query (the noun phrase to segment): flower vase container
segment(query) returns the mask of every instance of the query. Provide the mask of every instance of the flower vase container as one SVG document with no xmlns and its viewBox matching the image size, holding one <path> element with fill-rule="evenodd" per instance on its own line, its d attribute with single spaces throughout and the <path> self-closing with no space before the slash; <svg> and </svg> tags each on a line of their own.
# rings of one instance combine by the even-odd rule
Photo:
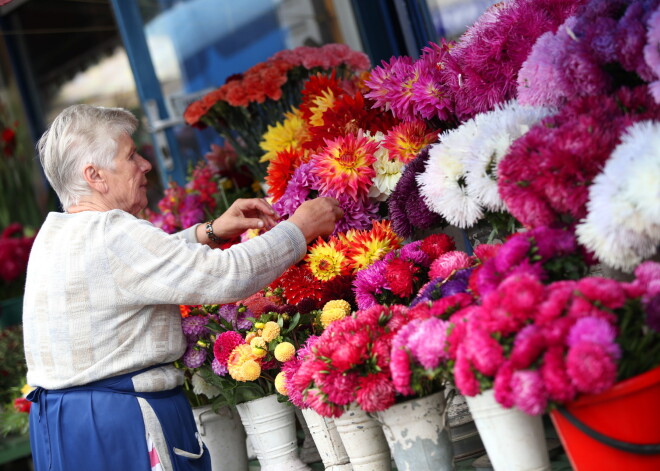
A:
<svg viewBox="0 0 660 471">
<path fill-rule="evenodd" d="M 547 471 L 551 470 L 541 415 L 536 416 L 527 414 L 515 408 L 506 409 L 494 399 L 494 391 L 490 389 L 473 397 L 465 397 L 491 463 L 495 471 Z"/>
<path fill-rule="evenodd" d="M 392 464 L 390 450 L 380 423 L 356 405 L 352 405 L 338 418 L 334 419 L 335 424 L 351 463 L 353 471 L 390 471 Z"/>
<path fill-rule="evenodd" d="M 562 408 L 552 411 L 550 415 L 573 468 L 578 471 L 617 471 L 621 470 L 652 471 L 660 470 L 660 366 L 652 370 L 616 384 L 609 390 L 604 393 L 584 396 L 567 404 Z"/>
<path fill-rule="evenodd" d="M 270 395 L 265 397 L 240 404 L 236 406 L 246 432 L 258 459 L 261 471 L 312 471 L 298 456 L 295 415 L 293 407 L 290 403 L 279 403 L 276 395 Z"/>
<path fill-rule="evenodd" d="M 301 412 L 312 436 L 326 471 L 352 471 L 353 469 L 347 453 L 334 421 L 332 418 L 323 417 L 312 409 L 307 408 L 302 410 Z"/>
<path fill-rule="evenodd" d="M 449 471 L 453 469 L 453 448 L 445 422 L 446 408 L 444 392 L 439 392 L 423 398 L 410 400 L 394 405 L 383 411 L 377 412 L 376 416 L 382 424 L 383 430 L 398 470 L 433 471 Z"/>
<path fill-rule="evenodd" d="M 449 431 L 449 435 L 452 443 L 454 460 L 459 461 L 483 455 L 485 453 L 485 449 L 475 424 L 464 396 L 457 393 L 456 389 L 452 386 L 448 385 L 445 390 L 445 394 L 447 405 L 447 423 Z"/>
<path fill-rule="evenodd" d="M 210 405 L 193 408 L 194 417 L 200 435 L 210 454 L 213 471 L 248 471 L 248 463 L 246 447 L 246 434 L 236 411 L 226 406 L 219 409 L 217 413 L 213 411 Z"/>
<path fill-rule="evenodd" d="M 313 437 L 301 409 L 294 407 L 294 410 L 297 420 L 301 427 L 304 434 L 304 437 L 302 445 L 299 450 L 299 456 L 302 461 L 306 463 L 314 463 L 322 461 L 321 457 Z"/>
</svg>

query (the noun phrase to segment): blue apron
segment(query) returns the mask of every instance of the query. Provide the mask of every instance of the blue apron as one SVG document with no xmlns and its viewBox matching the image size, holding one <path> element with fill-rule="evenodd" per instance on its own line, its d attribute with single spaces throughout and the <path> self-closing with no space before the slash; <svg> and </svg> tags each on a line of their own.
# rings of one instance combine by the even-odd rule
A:
<svg viewBox="0 0 660 471">
<path fill-rule="evenodd" d="M 200 442 L 196 435 L 197 430 L 191 408 L 181 388 L 164 391 L 146 393 L 135 391 L 131 378 L 151 368 L 101 380 L 81 386 L 57 390 L 48 390 L 38 387 L 26 397 L 35 404 L 30 413 L 30 440 L 35 471 L 68 471 L 90 469 L 97 471 L 151 471 L 147 447 L 145 427 L 137 397 L 144 398 L 154 411 L 159 420 L 166 440 L 171 461 L 175 471 L 211 471 L 211 464 L 209 454 L 204 445 L 200 451 Z M 177 448 L 178 454 L 172 448 Z"/>
</svg>

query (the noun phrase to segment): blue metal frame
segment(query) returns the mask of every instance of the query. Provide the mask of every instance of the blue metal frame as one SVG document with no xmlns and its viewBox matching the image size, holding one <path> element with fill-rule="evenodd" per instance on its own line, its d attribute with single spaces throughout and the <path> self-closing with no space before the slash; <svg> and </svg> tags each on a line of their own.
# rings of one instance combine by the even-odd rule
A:
<svg viewBox="0 0 660 471">
<path fill-rule="evenodd" d="M 437 40 L 426 0 L 352 0 L 352 5 L 365 51 L 376 65 L 382 60 L 388 60 L 393 56 L 407 55 L 417 59 L 421 49 L 431 41 Z"/>
<path fill-rule="evenodd" d="M 161 89 L 160 83 L 157 78 L 148 47 L 142 19 L 137 2 L 132 1 L 110 0 L 117 23 L 135 80 L 138 95 L 146 114 L 146 103 L 152 101 L 157 104 L 160 117 L 167 116 L 167 110 Z M 185 181 L 186 171 L 183 167 L 183 162 L 179 154 L 178 144 L 172 129 L 165 129 L 159 132 L 164 133 L 168 146 L 159 146 L 155 135 L 154 137 L 155 151 L 157 156 L 161 182 L 165 188 L 171 180 L 183 185 Z"/>
</svg>

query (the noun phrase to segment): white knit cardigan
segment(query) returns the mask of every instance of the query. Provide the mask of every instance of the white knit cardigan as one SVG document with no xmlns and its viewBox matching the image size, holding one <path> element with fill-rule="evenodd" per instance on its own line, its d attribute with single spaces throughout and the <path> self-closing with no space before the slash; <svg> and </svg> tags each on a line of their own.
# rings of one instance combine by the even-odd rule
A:
<svg viewBox="0 0 660 471">
<path fill-rule="evenodd" d="M 23 321 L 28 384 L 49 389 L 66 388 L 137 370 L 148 366 L 171 363 L 183 354 L 186 344 L 181 330 L 179 304 L 205 304 L 233 302 L 247 297 L 270 283 L 288 267 L 301 259 L 306 251 L 305 239 L 298 227 L 289 222 L 282 222 L 265 234 L 225 250 L 215 249 L 196 242 L 195 227 L 171 236 L 147 222 L 120 210 L 105 212 L 86 211 L 74 214 L 50 213 L 38 233 L 30 256 L 24 299 Z M 182 383 L 182 375 L 172 366 L 166 366 L 134 377 L 135 390 L 142 392 L 170 389 Z"/>
</svg>

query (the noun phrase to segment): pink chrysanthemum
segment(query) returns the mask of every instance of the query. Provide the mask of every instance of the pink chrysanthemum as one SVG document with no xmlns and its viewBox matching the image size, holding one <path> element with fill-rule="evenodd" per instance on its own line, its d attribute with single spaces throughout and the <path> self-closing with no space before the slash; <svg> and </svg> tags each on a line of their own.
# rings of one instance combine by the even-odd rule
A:
<svg viewBox="0 0 660 471">
<path fill-rule="evenodd" d="M 311 172 L 319 178 L 319 189 L 324 193 L 331 196 L 346 194 L 355 199 L 367 195 L 375 176 L 373 165 L 376 159 L 374 154 L 378 149 L 378 144 L 360 133 L 356 136 L 351 134 L 326 142 L 326 146 L 322 152 L 313 156 L 310 162 L 312 165 Z"/>
<path fill-rule="evenodd" d="M 400 394 L 407 395 L 411 395 L 415 392 L 411 388 L 410 384 L 412 373 L 410 365 L 410 358 L 408 353 L 405 349 L 398 347 L 400 348 L 393 348 L 390 361 L 390 368 L 394 387 Z"/>
<path fill-rule="evenodd" d="M 359 387 L 357 391 L 357 401 L 361 408 L 366 412 L 375 412 L 384 410 L 394 405 L 395 399 L 395 390 L 387 374 L 381 372 L 360 378 L 359 383 Z"/>
<path fill-rule="evenodd" d="M 425 369 L 430 370 L 437 368 L 443 362 L 448 360 L 447 333 L 450 323 L 440 319 L 433 317 L 419 323 L 419 327 L 409 338 L 409 346 L 410 350 L 413 355 Z"/>
<path fill-rule="evenodd" d="M 527 368 L 535 362 L 545 349 L 545 337 L 542 331 L 538 326 L 532 324 L 526 326 L 519 331 L 515 338 L 513 348 L 510 355 L 509 360 L 514 367 L 518 369 Z"/>
<path fill-rule="evenodd" d="M 463 344 L 461 344 L 458 349 L 454 370 L 454 375 L 456 387 L 462 395 L 468 396 L 472 397 L 480 393 L 480 385 L 470 364 Z"/>
<path fill-rule="evenodd" d="M 342 407 L 326 401 L 322 392 L 317 389 L 310 389 L 307 393 L 306 398 L 308 405 L 320 415 L 326 417 L 331 417 L 336 418 L 341 416 L 345 409 Z"/>
<path fill-rule="evenodd" d="M 538 415 L 544 412 L 547 404 L 547 397 L 541 375 L 537 370 L 519 370 L 514 372 L 511 381 L 511 390 L 515 406 L 524 412 L 531 415 Z"/>
<path fill-rule="evenodd" d="M 471 257 L 464 252 L 458 251 L 451 251 L 440 256 L 432 262 L 430 267 L 429 276 L 431 279 L 436 278 L 446 279 L 453 273 L 458 270 L 472 266 L 474 262 Z"/>
<path fill-rule="evenodd" d="M 319 388 L 327 397 L 328 401 L 340 406 L 346 406 L 355 400 L 355 395 L 359 380 L 357 373 L 345 373 L 334 370 L 322 376 L 316 384 Z"/>
<path fill-rule="evenodd" d="M 603 346 L 592 342 L 581 342 L 569 349 L 566 359 L 566 367 L 569 375 L 578 392 L 589 394 L 596 394 L 604 392 L 614 385 L 616 378 L 616 363 Z"/>
<path fill-rule="evenodd" d="M 507 360 L 499 369 L 494 379 L 493 387 L 495 400 L 505 408 L 510 408 L 514 406 L 514 397 L 511 382 L 515 370 L 512 364 Z"/>
<path fill-rule="evenodd" d="M 560 402 L 566 402 L 574 399 L 576 392 L 575 387 L 571 381 L 567 373 L 564 357 L 564 348 L 560 346 L 553 346 L 548 349 L 543 358 L 543 362 L 540 370 L 549 400 Z"/>
</svg>

